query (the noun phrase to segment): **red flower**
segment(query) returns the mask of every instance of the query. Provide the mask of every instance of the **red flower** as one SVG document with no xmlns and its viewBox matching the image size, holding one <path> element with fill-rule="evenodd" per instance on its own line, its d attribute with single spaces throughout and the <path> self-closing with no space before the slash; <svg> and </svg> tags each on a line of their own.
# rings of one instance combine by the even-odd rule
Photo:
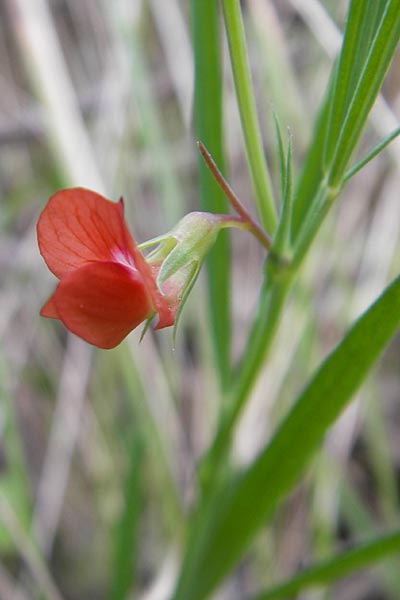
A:
<svg viewBox="0 0 400 600">
<path fill-rule="evenodd" d="M 37 232 L 40 251 L 48 267 L 60 281 L 55 291 L 41 311 L 41 316 L 60 319 L 68 329 L 88 342 L 102 348 L 112 348 L 119 344 L 131 330 L 157 313 L 158 321 L 156 328 L 162 328 L 173 324 L 177 301 L 171 302 L 159 291 L 151 269 L 138 249 L 125 224 L 122 198 L 118 204 L 82 187 L 59 191 L 52 196 L 40 216 L 37 226 Z"/>
</svg>

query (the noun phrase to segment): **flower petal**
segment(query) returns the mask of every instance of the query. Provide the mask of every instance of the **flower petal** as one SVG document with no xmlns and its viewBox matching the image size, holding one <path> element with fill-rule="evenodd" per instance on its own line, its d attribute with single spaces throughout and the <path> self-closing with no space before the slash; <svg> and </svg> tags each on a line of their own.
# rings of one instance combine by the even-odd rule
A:
<svg viewBox="0 0 400 600">
<path fill-rule="evenodd" d="M 54 299 L 54 293 L 45 304 L 42 308 L 40 312 L 40 315 L 44 317 L 58 319 L 60 318 Z"/>
<path fill-rule="evenodd" d="M 149 264 L 145 261 L 145 266 L 142 273 L 148 286 L 149 292 L 151 295 L 153 305 L 158 315 L 158 319 L 154 329 L 160 329 L 173 325 L 177 308 L 175 297 L 170 296 L 171 289 L 166 290 L 164 286 L 161 294 L 156 282 L 158 273 L 160 268 L 160 264 Z"/>
<path fill-rule="evenodd" d="M 82 188 L 72 188 L 59 191 L 51 197 L 40 215 L 37 226 L 37 232 L 40 251 L 50 270 L 59 278 L 89 262 L 98 261 L 112 261 L 136 265 L 128 249 L 136 247 L 125 224 L 123 213 L 123 205 L 122 200 L 117 204 L 92 191 Z"/>
<path fill-rule="evenodd" d="M 156 282 L 159 265 L 155 266 L 147 263 L 144 257 L 141 253 L 132 237 L 130 237 L 128 241 L 128 250 L 133 259 L 135 265 L 140 272 L 143 278 L 148 291 L 151 297 L 152 303 L 157 314 L 158 318 L 156 329 L 158 329 L 170 326 L 174 324 L 175 309 L 170 307 L 168 300 L 163 293 L 160 292 Z"/>
<path fill-rule="evenodd" d="M 127 336 L 130 331 L 151 315 L 153 310 L 149 296 L 140 273 L 136 270 L 124 265 L 110 262 L 106 263 L 95 262 L 87 264 L 65 276 L 58 285 L 53 298 L 60 319 L 69 330 L 93 345 L 107 349 L 115 347 Z"/>
</svg>

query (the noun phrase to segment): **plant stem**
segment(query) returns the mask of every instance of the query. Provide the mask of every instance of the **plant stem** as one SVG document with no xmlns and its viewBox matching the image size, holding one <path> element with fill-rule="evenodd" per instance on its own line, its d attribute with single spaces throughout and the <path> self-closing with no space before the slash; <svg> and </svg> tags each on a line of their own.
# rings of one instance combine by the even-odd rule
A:
<svg viewBox="0 0 400 600">
<path fill-rule="evenodd" d="M 260 234 L 258 228 L 254 228 L 253 224 L 243 220 L 241 217 L 236 217 L 228 215 L 220 215 L 221 218 L 220 223 L 220 229 L 229 228 L 233 228 L 245 230 L 254 235 L 261 244 L 267 250 L 271 249 L 272 242 L 269 238 L 265 236 L 264 231 L 262 236 Z"/>
<path fill-rule="evenodd" d="M 263 148 L 252 85 L 247 53 L 244 28 L 241 13 L 239 0 L 222 0 L 223 11 L 230 52 L 231 62 L 242 126 L 248 163 L 258 212 L 262 226 L 272 234 L 276 228 L 277 220 L 269 172 L 264 155 Z"/>
<path fill-rule="evenodd" d="M 237 371 L 238 375 L 231 385 L 225 411 L 222 415 L 216 435 L 212 444 L 201 465 L 201 476 L 206 487 L 212 484 L 218 476 L 225 456 L 229 448 L 235 424 L 253 387 L 261 366 L 265 361 L 271 348 L 280 319 L 285 300 L 293 279 L 294 272 L 279 263 L 275 263 L 275 259 L 271 254 L 267 260 L 269 264 L 257 316 L 253 324 L 248 343 L 249 352 L 244 355 L 242 363 Z"/>
<path fill-rule="evenodd" d="M 248 223 L 249 227 L 243 227 L 254 234 L 255 236 L 265 248 L 269 249 L 272 244 L 272 240 L 252 217 L 245 207 L 244 207 L 239 198 L 224 177 L 207 149 L 201 141 L 197 141 L 197 145 L 210 171 L 217 183 L 220 187 L 233 208 L 239 215 L 241 217 L 242 221 Z"/>
</svg>

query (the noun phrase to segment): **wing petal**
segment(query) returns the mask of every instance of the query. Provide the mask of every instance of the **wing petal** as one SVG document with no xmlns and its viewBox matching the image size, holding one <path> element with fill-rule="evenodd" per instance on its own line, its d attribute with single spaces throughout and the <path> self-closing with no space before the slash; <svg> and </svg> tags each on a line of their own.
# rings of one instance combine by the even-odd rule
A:
<svg viewBox="0 0 400 600">
<path fill-rule="evenodd" d="M 151 315 L 153 311 L 151 301 L 140 272 L 127 266 L 111 262 L 107 263 L 93 262 L 71 272 L 60 281 L 53 296 L 55 307 L 60 319 L 69 330 L 93 345 L 107 349 L 115 347 L 127 336 L 130 331 Z"/>
</svg>

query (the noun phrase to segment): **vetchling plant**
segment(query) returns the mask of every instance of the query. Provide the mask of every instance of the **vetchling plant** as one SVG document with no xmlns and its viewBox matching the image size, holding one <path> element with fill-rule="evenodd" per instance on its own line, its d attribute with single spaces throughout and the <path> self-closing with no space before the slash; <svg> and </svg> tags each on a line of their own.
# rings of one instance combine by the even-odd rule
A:
<svg viewBox="0 0 400 600">
<path fill-rule="evenodd" d="M 68 329 L 99 348 L 113 348 L 137 325 L 155 320 L 156 329 L 174 324 L 203 263 L 207 259 L 212 332 L 221 392 L 220 416 L 214 438 L 197 468 L 197 496 L 188 520 L 182 547 L 182 562 L 171 600 L 201 600 L 209 596 L 241 560 L 258 531 L 269 523 L 277 506 L 288 495 L 321 445 L 324 435 L 343 411 L 398 328 L 400 317 L 400 276 L 392 282 L 351 327 L 333 351 L 316 370 L 274 432 L 272 438 L 249 465 L 238 471 L 229 453 L 238 421 L 271 350 L 286 302 L 306 256 L 322 224 L 349 179 L 400 132 L 396 130 L 360 162 L 350 167 L 350 162 L 400 39 L 400 0 L 350 0 L 341 50 L 335 61 L 302 169 L 293 175 L 291 141 L 285 147 L 277 116 L 275 120 L 281 177 L 279 199 L 274 196 L 256 112 L 239 0 L 191 0 L 195 70 L 195 131 L 205 163 L 199 162 L 202 211 L 188 214 L 171 231 L 137 246 L 124 223 L 122 200 L 117 205 L 88 190 L 78 188 L 56 192 L 45 208 L 38 222 L 38 237 L 41 254 L 60 283 L 40 314 L 61 320 Z M 234 370 L 230 362 L 231 324 L 229 310 L 229 247 L 226 237 L 217 235 L 228 226 L 249 230 L 267 250 L 258 307 L 241 360 Z M 260 226 L 247 214 L 216 165 L 224 172 L 222 101 L 220 7 L 227 38 L 249 172 Z M 400 549 L 400 531 L 395 531 L 325 561 L 275 588 L 260 592 L 256 599 L 283 598 L 315 583 L 328 583 Z M 226 198 L 233 205 L 239 216 L 228 216 Z"/>
</svg>

